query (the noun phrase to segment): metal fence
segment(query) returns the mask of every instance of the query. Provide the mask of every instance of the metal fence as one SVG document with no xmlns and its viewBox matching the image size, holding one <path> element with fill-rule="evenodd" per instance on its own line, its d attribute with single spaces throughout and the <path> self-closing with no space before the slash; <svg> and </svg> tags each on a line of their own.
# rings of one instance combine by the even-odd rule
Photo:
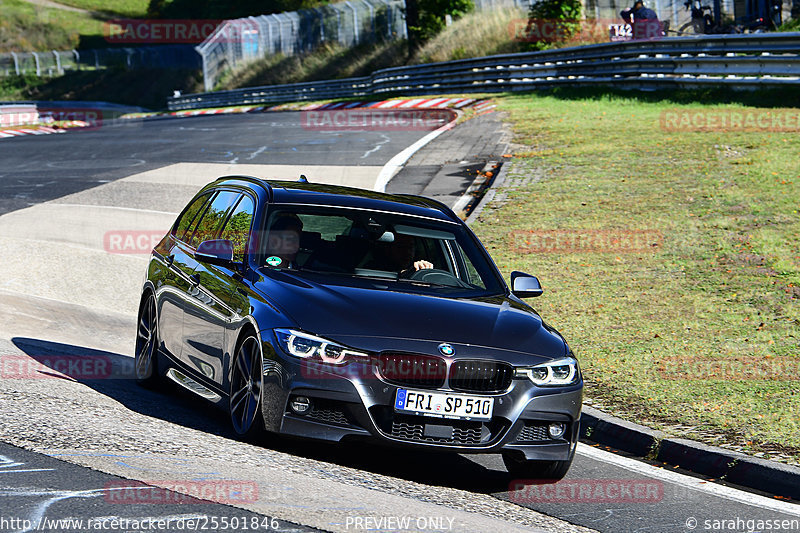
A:
<svg viewBox="0 0 800 533">
<path fill-rule="evenodd" d="M 160 45 L 156 46 L 41 52 L 15 52 L 0 54 L 0 75 L 10 75 L 35 74 L 39 76 L 63 75 L 67 70 L 96 69 L 115 67 L 130 69 L 149 68 L 179 68 L 198 69 L 201 65 L 200 57 L 192 45 Z"/>
<path fill-rule="evenodd" d="M 279 53 L 288 56 L 309 51 L 324 43 L 336 43 L 347 47 L 379 40 L 403 39 L 407 37 L 404 14 L 405 0 L 349 0 L 312 9 L 224 21 L 203 43 L 195 47 L 201 56 L 205 91 L 211 91 L 225 72 L 259 58 Z M 476 9 L 480 10 L 514 6 L 529 6 L 529 0 L 474 0 Z"/>
<path fill-rule="evenodd" d="M 347 46 L 379 40 L 389 40 L 406 37 L 405 21 L 403 16 L 404 0 L 349 0 L 344 2 L 311 9 L 225 21 L 202 43 L 195 48 L 201 57 L 205 88 L 210 91 L 225 71 L 258 58 L 278 53 L 288 56 L 308 51 L 323 43 L 332 42 Z"/>
<path fill-rule="evenodd" d="M 743 88 L 793 85 L 800 86 L 800 32 L 788 33 L 667 38 L 660 40 L 609 43 L 538 52 L 503 55 L 380 70 L 367 77 L 260 87 L 186 95 L 168 100 L 170 110 L 195 109 L 227 105 L 260 104 L 340 98 L 378 97 L 396 94 L 411 95 L 527 91 L 554 86 L 607 85 L 634 88 L 733 86 Z"/>
</svg>

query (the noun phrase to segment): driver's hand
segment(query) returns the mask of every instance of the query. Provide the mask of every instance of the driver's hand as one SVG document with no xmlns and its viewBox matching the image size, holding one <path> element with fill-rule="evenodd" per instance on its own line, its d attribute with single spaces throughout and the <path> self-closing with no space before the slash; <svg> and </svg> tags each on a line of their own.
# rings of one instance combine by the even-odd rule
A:
<svg viewBox="0 0 800 533">
<path fill-rule="evenodd" d="M 417 271 L 424 269 L 434 269 L 433 264 L 428 261 L 424 260 L 414 261 L 413 268 L 416 272 Z"/>
</svg>

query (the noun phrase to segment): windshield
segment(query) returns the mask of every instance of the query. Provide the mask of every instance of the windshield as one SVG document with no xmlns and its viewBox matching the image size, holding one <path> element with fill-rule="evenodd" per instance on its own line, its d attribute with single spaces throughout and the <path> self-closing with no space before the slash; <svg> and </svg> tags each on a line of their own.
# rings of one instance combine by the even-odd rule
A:
<svg viewBox="0 0 800 533">
<path fill-rule="evenodd" d="M 369 210 L 343 209 L 309 206 L 283 206 L 271 211 L 267 218 L 260 256 L 263 268 L 295 271 L 299 274 L 316 278 L 322 275 L 337 277 L 336 284 L 342 283 L 344 278 L 351 278 L 358 286 L 363 286 L 362 280 L 378 280 L 380 288 L 394 290 L 454 296 L 480 296 L 504 293 L 501 278 L 480 247 L 460 224 Z"/>
</svg>

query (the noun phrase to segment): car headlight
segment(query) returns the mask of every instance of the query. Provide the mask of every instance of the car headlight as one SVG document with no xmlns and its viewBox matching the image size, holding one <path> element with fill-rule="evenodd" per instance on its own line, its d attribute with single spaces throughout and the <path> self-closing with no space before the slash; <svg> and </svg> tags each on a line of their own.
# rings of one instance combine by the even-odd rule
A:
<svg viewBox="0 0 800 533">
<path fill-rule="evenodd" d="M 302 359 L 310 359 L 333 364 L 342 364 L 353 358 L 368 358 L 369 354 L 350 349 L 332 341 L 303 332 L 291 329 L 276 328 L 274 332 L 281 347 L 286 353 Z"/>
<path fill-rule="evenodd" d="M 578 361 L 570 356 L 566 358 L 553 361 L 527 368 L 517 368 L 516 373 L 517 377 L 528 377 L 532 382 L 538 386 L 562 386 L 574 384 L 580 380 L 580 372 Z"/>
</svg>

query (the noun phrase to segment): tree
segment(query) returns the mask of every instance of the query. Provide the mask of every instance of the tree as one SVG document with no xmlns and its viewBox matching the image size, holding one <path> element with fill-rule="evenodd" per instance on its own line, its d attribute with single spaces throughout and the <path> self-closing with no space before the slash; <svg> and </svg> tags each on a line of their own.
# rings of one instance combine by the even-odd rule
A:
<svg viewBox="0 0 800 533">
<path fill-rule="evenodd" d="M 581 30 L 580 21 L 582 14 L 582 7 L 581 0 L 539 0 L 530 5 L 526 32 L 535 49 L 547 48 L 547 43 L 557 41 L 567 41 Z M 533 37 L 541 34 L 548 34 L 557 38 L 543 39 L 539 40 Z"/>
<path fill-rule="evenodd" d="M 422 44 L 440 32 L 445 26 L 445 16 L 449 15 L 454 18 L 458 18 L 474 9 L 473 0 L 406 0 L 406 8 L 405 12 L 409 46 L 409 57 L 414 53 Z"/>
</svg>

